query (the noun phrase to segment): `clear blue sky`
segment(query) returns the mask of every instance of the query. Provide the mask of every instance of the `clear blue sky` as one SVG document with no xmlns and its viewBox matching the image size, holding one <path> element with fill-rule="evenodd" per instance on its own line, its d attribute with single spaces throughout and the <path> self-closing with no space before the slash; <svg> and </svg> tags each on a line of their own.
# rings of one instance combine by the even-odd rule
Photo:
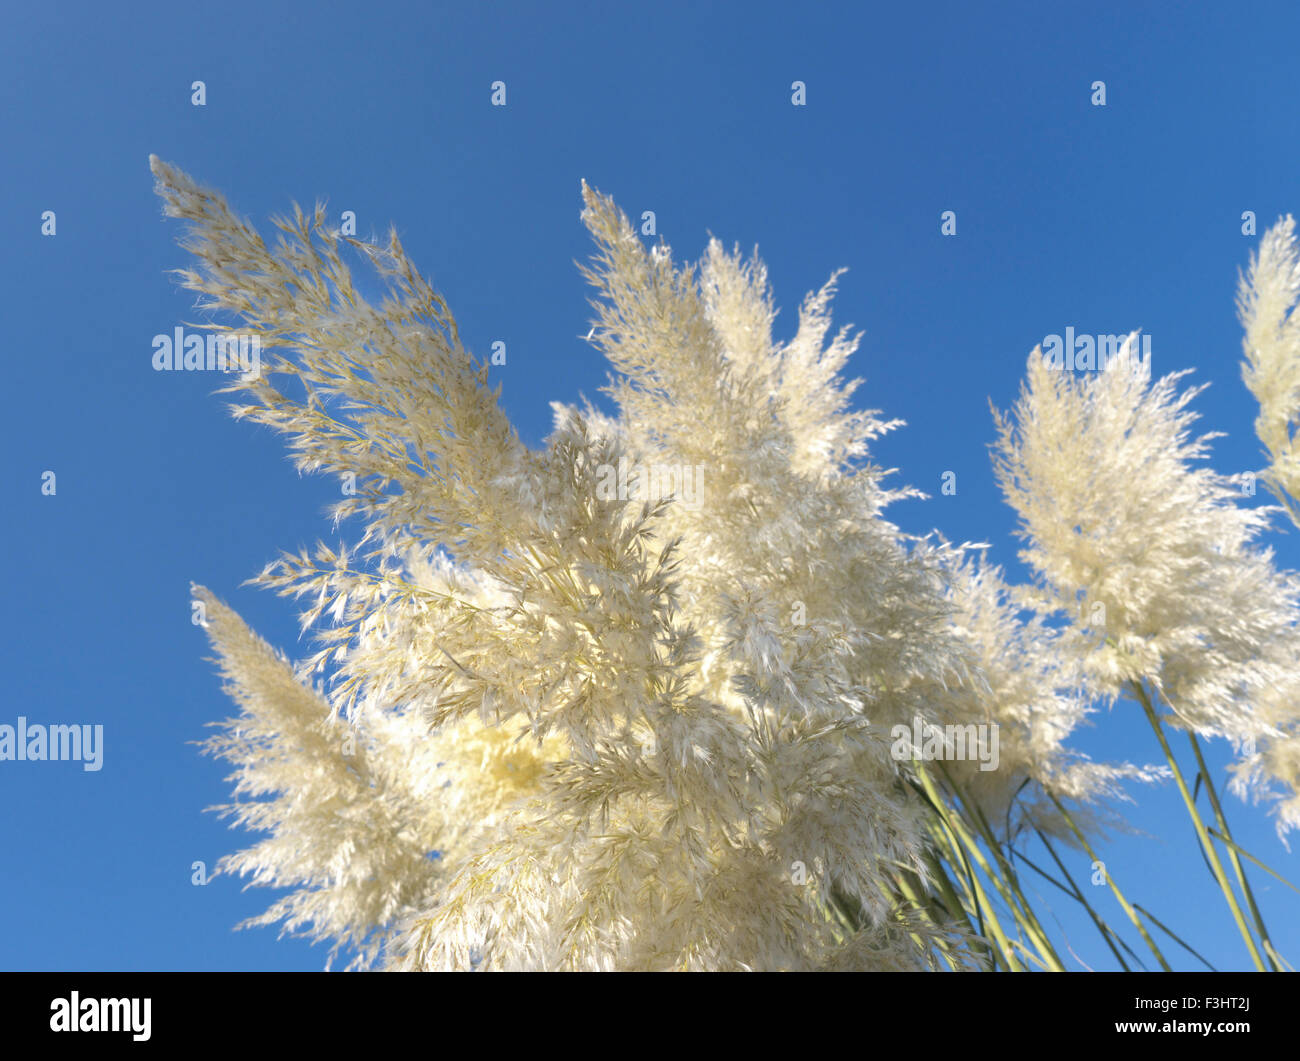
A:
<svg viewBox="0 0 1300 1061">
<path fill-rule="evenodd" d="M 503 401 L 527 440 L 539 443 L 549 427 L 548 400 L 595 396 L 605 365 L 586 343 L 588 290 L 571 263 L 589 252 L 578 217 L 580 177 L 613 195 L 633 216 L 650 209 L 678 257 L 698 257 L 709 234 L 759 250 L 769 266 L 787 337 L 803 294 L 845 265 L 836 317 L 866 330 L 851 370 L 867 379 L 859 400 L 909 424 L 877 446 L 877 458 L 935 497 L 892 510 L 904 528 L 995 543 L 994 556 L 1016 569 L 1013 518 L 991 478 L 989 397 L 1002 408 L 1013 400 L 1028 351 L 1048 333 L 1147 331 L 1158 373 L 1189 367 L 1214 386 L 1196 402 L 1222 472 L 1259 467 L 1251 400 L 1240 381 L 1234 282 L 1257 240 L 1241 235 L 1241 212 L 1255 210 L 1261 231 L 1281 213 L 1300 210 L 1295 4 L 705 4 L 259 3 L 11 4 L 0 40 L 0 212 L 9 396 L 1 423 L 5 496 L 4 721 L 103 723 L 104 765 L 0 763 L 0 969 L 317 969 L 325 949 L 231 926 L 273 898 L 226 880 L 192 887 L 191 862 L 213 862 L 244 840 L 203 808 L 228 798 L 223 769 L 188 745 L 231 711 L 190 618 L 189 581 L 206 583 L 274 643 L 300 655 L 293 603 L 240 585 L 279 551 L 325 537 L 336 484 L 295 474 L 276 435 L 230 420 L 208 374 L 153 372 L 151 338 L 190 318 L 192 301 L 164 272 L 187 262 L 153 195 L 146 157 L 155 152 L 218 188 L 259 225 L 294 199 L 356 212 L 363 233 L 396 222 L 408 252 L 448 299 L 472 349 L 508 342 Z M 1141 792 L 1131 820 L 1152 835 L 1107 844 L 1104 857 L 1127 889 L 1225 969 L 1246 963 L 1170 789 Z M 1121 706 L 1080 743 L 1096 757 L 1158 758 L 1149 733 Z M 1242 842 L 1294 878 L 1300 871 L 1262 812 L 1230 802 Z M 1256 877 L 1280 949 L 1300 962 L 1300 898 Z M 1075 952 L 1100 968 L 1105 948 L 1064 902 L 1055 904 Z M 1274 538 L 1283 564 L 1300 567 L 1295 535 Z M 489 106 L 490 83 L 507 82 L 508 107 Z M 939 234 L 943 210 L 957 211 L 957 237 Z M 938 494 L 943 471 L 957 471 L 957 496 Z M 1089 105 L 1093 81 L 1106 81 L 1107 107 Z M 791 106 L 792 81 L 807 82 L 807 107 Z M 190 105 L 192 81 L 206 81 L 207 106 Z M 44 210 L 57 212 L 57 236 L 40 234 Z M 57 472 L 57 495 L 41 496 L 43 471 Z"/>
</svg>

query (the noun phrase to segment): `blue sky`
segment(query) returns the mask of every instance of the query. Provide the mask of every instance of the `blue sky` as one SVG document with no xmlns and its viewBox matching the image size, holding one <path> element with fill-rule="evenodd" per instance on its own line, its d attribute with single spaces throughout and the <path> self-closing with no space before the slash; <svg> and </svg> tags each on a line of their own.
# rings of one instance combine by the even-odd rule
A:
<svg viewBox="0 0 1300 1061">
<path fill-rule="evenodd" d="M 788 338 L 802 296 L 844 265 L 835 317 L 866 332 L 850 369 L 867 380 L 858 399 L 908 424 L 878 444 L 876 458 L 933 497 L 891 511 L 904 529 L 988 542 L 1016 575 L 1014 520 L 990 474 L 990 408 L 1013 402 L 1029 351 L 1050 332 L 1149 332 L 1157 373 L 1194 367 L 1204 430 L 1222 430 L 1213 464 L 1227 473 L 1260 467 L 1233 305 L 1236 275 L 1258 240 L 1241 234 L 1241 213 L 1254 210 L 1261 230 L 1300 204 L 1294 4 L 833 4 L 283 4 L 12 5 L 1 41 L 0 208 L 10 398 L 0 423 L 6 502 L 5 721 L 102 723 L 104 769 L 87 773 L 72 763 L 0 763 L 0 969 L 318 969 L 326 950 L 231 926 L 273 898 L 225 880 L 193 887 L 191 863 L 211 864 L 242 841 L 204 808 L 228 798 L 223 769 L 190 745 L 230 711 L 188 607 L 191 580 L 209 585 L 273 643 L 300 654 L 293 603 L 240 585 L 279 551 L 327 536 L 336 483 L 296 475 L 276 435 L 229 419 L 209 374 L 153 372 L 151 338 L 192 317 L 192 300 L 164 272 L 188 263 L 151 190 L 150 152 L 184 167 L 259 224 L 295 199 L 356 212 L 362 233 L 396 223 L 408 252 L 447 299 L 472 350 L 508 342 L 502 401 L 527 440 L 539 443 L 549 428 L 549 401 L 597 396 L 605 365 L 586 342 L 588 289 L 572 264 L 589 253 L 578 215 L 580 178 L 613 195 L 632 216 L 651 209 L 677 257 L 697 258 L 710 233 L 765 258 Z M 1224 969 L 1247 964 L 1170 788 L 1140 792 L 1130 820 L 1149 834 L 1106 844 L 1103 857 L 1126 889 Z M 1121 704 L 1078 744 L 1096 757 L 1158 758 L 1150 732 Z M 1294 879 L 1300 870 L 1262 811 L 1231 800 L 1228 809 L 1242 843 Z M 1300 958 L 1299 897 L 1259 874 L 1255 881 L 1279 949 Z M 1107 967 L 1105 948 L 1064 902 L 1054 902 L 1073 951 L 1091 966 Z M 1273 536 L 1281 564 L 1300 566 L 1296 536 Z M 494 80 L 507 82 L 508 106 L 489 106 Z M 957 236 L 940 235 L 942 211 L 957 212 Z M 942 472 L 957 472 L 957 495 L 939 495 Z M 794 80 L 807 83 L 807 106 L 790 105 Z M 206 82 L 206 107 L 191 106 L 192 81 Z M 1095 80 L 1106 82 L 1107 106 L 1090 105 Z M 40 234 L 45 210 L 56 212 L 57 235 Z M 44 471 L 57 473 L 57 494 L 41 495 Z"/>
</svg>

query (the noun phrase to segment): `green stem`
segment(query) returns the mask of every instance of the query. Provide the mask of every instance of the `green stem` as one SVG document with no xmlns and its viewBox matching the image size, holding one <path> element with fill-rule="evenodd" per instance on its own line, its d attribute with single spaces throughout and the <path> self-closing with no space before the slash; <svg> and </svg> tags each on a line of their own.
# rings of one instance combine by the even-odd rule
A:
<svg viewBox="0 0 1300 1061">
<path fill-rule="evenodd" d="M 1001 851 L 1001 846 L 978 805 L 968 798 L 940 762 L 946 781 L 962 800 L 962 805 L 997 861 L 1000 873 L 996 878 L 999 888 L 1019 923 L 1023 925 L 1034 940 L 1049 967 L 1056 971 L 1065 971 L 1065 967 L 1049 941 L 1046 933 L 1021 889 L 1018 876 Z"/>
<path fill-rule="evenodd" d="M 1105 921 L 1092 907 L 1043 833 L 1035 829 L 1043 845 L 1073 890 L 1072 895 L 1086 910 L 1110 950 L 1125 972 L 1132 971 L 1112 939 L 1114 932 Z"/>
<path fill-rule="evenodd" d="M 944 867 L 944 863 L 936 850 L 927 854 L 927 863 L 931 874 L 937 883 L 940 895 L 949 912 L 955 919 L 960 915 L 969 934 L 974 940 L 976 946 L 983 948 L 985 955 L 991 967 L 997 963 L 992 947 L 984 937 L 982 927 L 977 929 L 971 922 L 970 917 L 965 905 L 957 894 L 956 889 Z"/>
<path fill-rule="evenodd" d="M 1240 860 L 1233 846 L 1228 846 L 1227 852 L 1239 886 L 1246 899 L 1256 930 L 1267 954 L 1271 950 L 1270 938 Z M 1203 757 L 1198 738 L 1194 732 L 1188 731 L 1188 737 L 1191 744 L 1220 832 L 1230 839 L 1231 833 L 1214 785 Z M 1272 971 L 1280 971 L 1270 955 L 1269 960 Z"/>
<path fill-rule="evenodd" d="M 1265 971 L 1265 965 L 1254 939 L 1248 928 L 1238 900 L 1229 883 L 1216 850 L 1209 836 L 1191 793 L 1165 736 L 1162 724 L 1141 681 L 1133 681 L 1130 685 L 1142 707 L 1167 759 L 1199 840 L 1241 935 L 1246 944 L 1258 971 Z"/>
<path fill-rule="evenodd" d="M 1007 971 L 1021 971 L 1019 959 L 1015 957 L 993 909 L 963 848 L 941 810 L 938 823 L 935 827 L 947 843 L 957 864 L 963 865 L 965 872 L 963 884 L 982 927 L 992 937 L 993 953 Z"/>
<path fill-rule="evenodd" d="M 1026 924 L 1015 908 L 1000 877 L 992 872 L 977 843 L 965 828 L 959 817 L 948 814 L 924 769 L 917 762 L 917 774 L 932 804 L 938 808 L 945 828 L 958 839 L 954 840 L 974 860 L 985 875 L 1000 891 L 1012 915 L 1033 933 L 1033 926 Z M 989 914 L 989 924 L 1008 960 L 1012 960 L 1012 951 L 999 923 L 990 906 L 976 875 L 972 874 L 972 879 Z M 1063 967 L 1040 937 L 1034 941 L 1042 952 L 1063 972 Z"/>
<path fill-rule="evenodd" d="M 1103 872 L 1108 884 L 1128 916 L 1154 955 L 1164 971 L 1172 971 L 1158 947 L 1108 871 Z M 1066 823 L 1079 841 L 1085 852 L 1093 862 L 1100 862 L 1085 836 L 1063 805 L 1051 791 L 1047 789 L 1047 794 Z"/>
</svg>

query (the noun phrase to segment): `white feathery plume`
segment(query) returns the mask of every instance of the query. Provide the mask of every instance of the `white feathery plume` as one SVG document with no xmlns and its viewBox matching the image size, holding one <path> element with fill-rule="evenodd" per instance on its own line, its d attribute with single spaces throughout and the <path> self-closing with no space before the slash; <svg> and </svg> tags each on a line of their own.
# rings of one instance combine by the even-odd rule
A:
<svg viewBox="0 0 1300 1061">
<path fill-rule="evenodd" d="M 1201 388 L 1177 391 L 1179 372 L 1151 382 L 1149 360 L 1134 358 L 1135 337 L 1130 337 L 1124 353 L 1103 371 L 1079 376 L 1050 367 L 1038 349 L 1030 356 L 1026 384 L 1011 416 L 1000 416 L 995 468 L 1005 495 L 1020 516 L 1020 534 L 1028 543 L 1021 556 L 1037 576 L 1039 610 L 1068 617 L 1065 652 L 1079 663 L 1081 680 L 1090 694 L 1112 699 L 1145 681 L 1169 707 L 1177 724 L 1202 735 L 1227 738 L 1247 755 L 1282 735 L 1270 705 L 1278 690 L 1296 687 L 1300 584 L 1292 574 L 1276 570 L 1272 552 L 1255 541 L 1269 525 L 1270 509 L 1240 507 L 1240 483 L 1197 464 L 1208 454 L 1209 435 L 1192 438 L 1189 404 Z"/>
</svg>

